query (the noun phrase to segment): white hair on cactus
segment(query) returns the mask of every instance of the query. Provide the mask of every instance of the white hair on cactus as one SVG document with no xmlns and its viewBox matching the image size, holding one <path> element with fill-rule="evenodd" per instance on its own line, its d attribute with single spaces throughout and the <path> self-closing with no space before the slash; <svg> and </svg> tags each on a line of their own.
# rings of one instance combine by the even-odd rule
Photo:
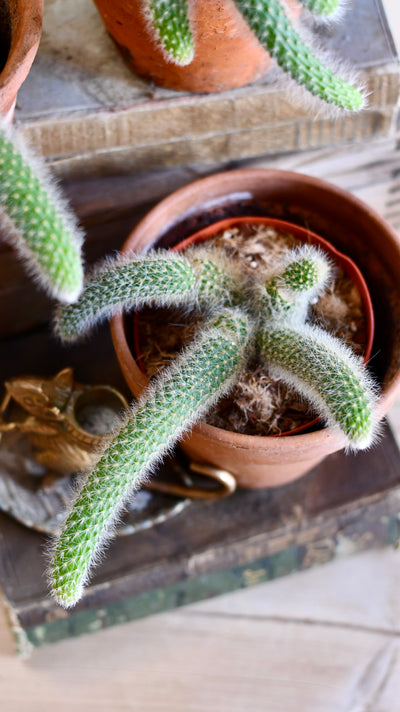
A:
<svg viewBox="0 0 400 712">
<path fill-rule="evenodd" d="M 344 445 L 350 450 L 366 449 L 373 445 L 379 435 L 377 410 L 378 390 L 376 384 L 356 355 L 340 340 L 318 327 L 307 324 L 297 326 L 290 324 L 286 330 L 284 325 L 266 330 L 263 345 L 268 344 L 264 351 L 271 375 L 297 390 L 312 406 L 330 428 L 341 435 Z M 357 433 L 357 422 L 353 424 L 351 407 L 356 404 L 358 398 L 362 398 L 364 405 L 359 408 L 365 410 L 365 427 L 361 424 Z M 316 384 L 318 380 L 323 380 L 322 363 L 326 367 L 330 361 L 332 370 L 336 369 L 336 377 L 326 378 L 326 382 L 321 391 Z M 347 417 L 348 427 L 347 431 L 338 418 L 338 408 L 342 409 L 344 403 L 349 409 Z M 279 345 L 279 332 L 284 332 L 292 346 L 288 349 Z M 356 386 L 350 385 L 348 373 L 358 382 Z M 278 334 L 275 340 L 274 329 Z M 355 420 L 360 416 L 356 415 Z"/>
<path fill-rule="evenodd" d="M 152 251 L 139 255 L 131 252 L 103 260 L 100 265 L 94 268 L 88 275 L 80 298 L 72 305 L 59 307 L 56 312 L 54 322 L 55 333 L 64 342 L 72 342 L 91 331 L 95 325 L 113 316 L 146 306 L 151 307 L 198 307 L 206 297 L 211 308 L 218 308 L 229 294 L 229 285 L 233 285 L 239 274 L 239 270 L 229 263 L 222 251 L 211 248 L 202 248 L 193 251 L 189 250 L 185 254 L 163 251 Z M 211 273 L 207 280 L 207 268 Z"/>
<path fill-rule="evenodd" d="M 198 339 L 182 353 L 180 357 L 150 384 L 139 400 L 126 414 L 124 421 L 113 434 L 113 438 L 89 476 L 82 476 L 79 481 L 60 537 L 52 542 L 48 550 L 51 559 L 48 572 L 53 595 L 59 604 L 66 608 L 76 603 L 89 579 L 92 568 L 101 561 L 105 548 L 115 532 L 115 526 L 127 501 L 135 491 L 152 473 L 156 467 L 172 449 L 178 440 L 223 396 L 231 389 L 244 365 L 246 348 L 252 336 L 252 328 L 246 315 L 239 309 L 224 311 L 206 328 Z M 173 404 L 180 420 L 173 429 L 160 431 L 158 446 L 151 452 L 143 467 L 124 475 L 124 461 L 133 468 L 133 454 L 141 445 L 130 437 L 129 430 L 142 411 L 155 409 L 157 402 L 169 389 L 173 391 Z M 73 577 L 68 567 L 74 558 L 78 559 L 82 550 L 78 539 L 88 531 L 87 517 L 83 517 L 81 522 L 71 521 L 71 516 L 84 511 L 86 505 L 80 502 L 87 492 L 88 501 L 93 505 L 93 514 L 97 522 L 102 521 L 101 531 L 93 537 L 88 562 L 82 561 L 79 577 Z M 201 362 L 200 352 L 206 357 L 201 372 L 208 376 L 215 360 L 223 362 L 224 376 L 217 389 L 207 390 L 207 384 L 199 388 L 198 383 L 199 366 Z M 98 509 L 107 476 L 111 479 L 110 486 L 116 500 L 112 512 L 103 519 Z M 189 372 L 187 392 L 194 392 L 188 399 L 188 412 L 182 411 L 179 399 L 179 381 L 185 368 Z M 107 459 L 115 458 L 119 474 L 117 483 L 110 474 L 101 473 Z M 88 494 L 93 482 L 96 486 L 94 493 Z M 72 540 L 74 555 L 71 560 L 70 540 Z M 201 398 L 195 398 L 197 389 L 202 394 Z M 163 417 L 167 421 L 170 416 L 167 411 Z M 211 352 L 212 356 L 207 362 L 207 352 Z M 147 434 L 151 423 L 145 424 Z M 219 351 L 221 343 L 225 350 Z M 118 483 L 121 490 L 115 491 Z"/>
<path fill-rule="evenodd" d="M 170 3 L 163 0 L 140 0 L 142 11 L 142 15 L 145 21 L 148 32 L 161 51 L 165 61 L 182 66 L 186 66 L 193 61 L 194 53 L 194 39 L 190 30 L 190 7 L 185 0 L 178 2 Z M 168 36 L 163 36 L 160 30 L 157 14 L 157 9 L 161 9 L 164 4 L 164 11 L 170 14 L 169 22 L 167 23 L 168 29 L 168 33 L 172 39 L 172 43 Z M 179 27 L 178 21 L 187 10 L 187 16 L 185 19 L 187 23 L 187 28 Z M 174 9 L 176 12 L 174 16 Z"/>
<path fill-rule="evenodd" d="M 291 100 L 305 107 L 308 112 L 313 113 L 315 119 L 316 115 L 325 116 L 340 116 L 342 112 L 357 111 L 364 108 L 366 97 L 362 82 L 357 74 L 344 63 L 333 58 L 329 52 L 322 48 L 314 36 L 301 24 L 293 26 L 293 31 L 311 54 L 338 79 L 348 84 L 351 89 L 359 93 L 360 104 L 355 109 L 337 105 L 311 92 L 311 89 L 304 86 L 291 76 L 288 69 L 282 69 L 275 57 L 276 69 L 274 73 L 281 83 L 283 88 L 287 90 Z M 238 7 L 242 12 L 248 7 L 253 12 L 254 8 L 252 3 L 245 0 L 235 0 Z M 258 10 L 258 20 L 262 11 L 266 9 L 266 0 L 261 0 L 261 6 Z M 287 16 L 287 12 L 278 0 L 270 0 L 282 6 L 283 13 Z M 287 18 L 288 23 L 293 23 Z M 249 25 L 249 19 L 245 17 Z M 306 75 L 310 75 L 309 69 Z M 287 56 L 291 56 L 290 51 Z M 329 82 L 325 85 L 329 87 Z"/>
<path fill-rule="evenodd" d="M 81 253 L 83 233 L 77 224 L 76 219 L 56 185 L 45 165 L 26 144 L 17 131 L 0 121 L 0 225 L 4 239 L 13 247 L 24 263 L 27 271 L 35 281 L 47 291 L 49 295 L 67 303 L 74 301 L 81 291 L 83 279 L 83 269 Z M 35 193 L 38 199 L 38 204 L 33 203 Z M 65 260 L 59 258 L 61 253 L 65 256 Z M 22 167 L 18 168 L 19 161 Z"/>
</svg>

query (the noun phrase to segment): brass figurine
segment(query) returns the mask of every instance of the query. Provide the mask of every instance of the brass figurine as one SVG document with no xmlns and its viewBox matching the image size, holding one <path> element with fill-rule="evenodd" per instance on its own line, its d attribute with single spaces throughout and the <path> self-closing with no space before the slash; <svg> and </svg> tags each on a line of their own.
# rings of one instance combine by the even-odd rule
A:
<svg viewBox="0 0 400 712">
<path fill-rule="evenodd" d="M 113 387 L 101 385 L 90 386 L 74 382 L 73 368 L 65 368 L 52 378 L 44 378 L 36 376 L 21 376 L 5 381 L 5 395 L 0 407 L 0 433 L 15 433 L 27 438 L 33 449 L 34 459 L 53 474 L 64 476 L 87 470 L 92 467 L 108 440 L 121 415 L 128 405 L 124 397 Z M 236 488 L 235 478 L 230 473 L 211 466 L 192 462 L 189 467 L 194 477 L 188 472 L 177 480 L 156 478 L 143 485 L 148 489 L 181 497 L 215 499 L 231 494 Z M 204 477 L 202 482 L 196 478 L 196 472 Z"/>
<path fill-rule="evenodd" d="M 65 368 L 52 378 L 43 378 L 35 376 L 17 377 L 4 382 L 6 393 L 0 408 L 0 433 L 17 432 L 26 437 L 33 447 L 35 459 L 44 466 L 61 475 L 66 475 L 89 468 L 96 460 L 98 451 L 104 446 L 120 415 L 127 406 L 125 398 L 116 390 L 108 386 L 87 386 L 74 382 L 73 368 Z"/>
</svg>

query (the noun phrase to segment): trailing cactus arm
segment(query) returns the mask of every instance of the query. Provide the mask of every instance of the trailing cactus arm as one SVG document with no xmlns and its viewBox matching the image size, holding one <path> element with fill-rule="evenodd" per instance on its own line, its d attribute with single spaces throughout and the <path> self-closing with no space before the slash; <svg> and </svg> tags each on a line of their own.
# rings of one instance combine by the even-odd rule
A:
<svg viewBox="0 0 400 712">
<path fill-rule="evenodd" d="M 342 4 L 342 0 L 300 0 L 304 6 L 314 14 L 322 17 L 331 15 L 335 13 L 340 9 Z"/>
<path fill-rule="evenodd" d="M 127 421 L 106 450 L 79 493 L 56 545 L 51 575 L 54 595 L 62 606 L 72 606 L 80 597 L 91 566 L 97 559 L 106 539 L 110 536 L 115 519 L 127 499 L 177 441 L 234 383 L 243 365 L 245 351 L 248 347 L 251 331 L 247 317 L 237 310 L 228 310 L 212 322 L 172 366 L 167 368 L 130 414 Z"/>
<path fill-rule="evenodd" d="M 160 43 L 168 59 L 178 65 L 183 66 L 188 64 L 192 61 L 194 52 L 193 40 L 190 28 L 188 9 L 188 4 L 186 0 L 149 0 L 145 0 L 144 4 L 144 14 L 147 19 L 149 27 L 155 30 Z"/>
<path fill-rule="evenodd" d="M 334 73 L 330 68 L 324 65 L 321 61 L 308 47 L 292 25 L 283 8 L 278 0 L 235 0 L 236 4 L 259 41 L 283 69 L 287 73 L 299 84 L 305 87 L 310 93 L 331 105 L 348 110 L 359 110 L 363 104 L 363 95 L 359 90 Z"/>
<path fill-rule="evenodd" d="M 194 258 L 192 263 L 188 257 L 174 253 L 148 253 L 144 256 L 131 255 L 108 260 L 87 279 L 82 295 L 75 304 L 59 307 L 55 316 L 55 332 L 64 341 L 73 341 L 83 333 L 87 333 L 96 323 L 124 310 L 139 309 L 145 306 L 168 306 L 193 305 L 205 298 L 211 298 L 213 302 L 226 298 L 229 302 L 229 290 L 234 288 L 233 277 L 229 277 L 218 264 L 217 254 L 200 251 L 204 259 Z M 212 256 L 207 260 L 207 253 Z"/>
<path fill-rule="evenodd" d="M 259 344 L 263 355 L 270 366 L 272 374 L 294 387 L 310 402 L 318 414 L 324 418 L 329 426 L 341 431 L 344 437 L 344 443 L 354 450 L 368 447 L 373 441 L 376 430 L 376 387 L 366 370 L 352 353 L 342 342 L 318 328 L 303 324 L 300 328 L 280 326 L 271 323 L 260 333 Z"/>
<path fill-rule="evenodd" d="M 43 166 L 31 156 L 21 138 L 16 136 L 14 131 L 0 125 L 0 221 L 5 237 L 15 248 L 26 264 L 28 271 L 52 296 L 66 302 L 74 301 L 81 291 L 83 282 L 83 270 L 81 260 L 81 235 L 74 218 L 52 184 Z"/>
</svg>

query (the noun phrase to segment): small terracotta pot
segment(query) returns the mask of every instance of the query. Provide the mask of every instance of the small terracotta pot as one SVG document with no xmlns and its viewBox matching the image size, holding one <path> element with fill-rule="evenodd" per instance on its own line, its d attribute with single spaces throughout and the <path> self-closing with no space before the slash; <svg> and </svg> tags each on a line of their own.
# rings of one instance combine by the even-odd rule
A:
<svg viewBox="0 0 400 712">
<path fill-rule="evenodd" d="M 386 413 L 400 389 L 400 241 L 394 230 L 374 211 L 347 192 L 318 179 L 290 172 L 270 170 L 239 170 L 215 175 L 191 184 L 177 191 L 157 205 L 131 233 L 122 249 L 140 252 L 154 246 L 169 247 L 203 226 L 225 216 L 256 213 L 284 218 L 294 223 L 306 225 L 353 259 L 361 269 L 371 294 L 376 320 L 376 335 L 373 346 L 371 364 L 382 387 L 380 414 Z M 183 449 L 194 460 L 210 463 L 233 473 L 242 487 L 265 487 L 281 485 L 305 473 L 329 454 L 342 448 L 341 438 L 328 428 L 281 438 L 241 435 L 200 423 L 182 442 Z M 116 316 L 112 321 L 112 333 L 118 359 L 128 385 L 132 385 L 132 369 L 134 362 L 125 331 L 124 319 Z M 143 388 L 147 379 L 136 365 L 135 378 Z"/>
<path fill-rule="evenodd" d="M 3 26 L 8 25 L 9 43 L 8 55 L 0 74 L 0 113 L 11 123 L 18 91 L 23 82 L 27 76 L 38 49 L 41 35 L 43 12 L 43 0 L 6 0 L 1 10 L 0 18 Z"/>
<path fill-rule="evenodd" d="M 174 89 L 196 92 L 217 92 L 243 86 L 256 80 L 265 74 L 272 65 L 272 59 L 261 46 L 236 7 L 232 0 L 197 0 L 191 4 L 191 13 L 190 17 L 195 46 L 195 55 L 193 61 L 185 67 L 179 67 L 166 60 L 162 50 L 150 33 L 142 11 L 142 2 L 138 0 L 94 0 L 106 27 L 129 66 L 138 74 L 158 85 Z M 301 7 L 296 0 L 285 0 L 289 16 L 294 20 L 300 15 Z"/>
</svg>

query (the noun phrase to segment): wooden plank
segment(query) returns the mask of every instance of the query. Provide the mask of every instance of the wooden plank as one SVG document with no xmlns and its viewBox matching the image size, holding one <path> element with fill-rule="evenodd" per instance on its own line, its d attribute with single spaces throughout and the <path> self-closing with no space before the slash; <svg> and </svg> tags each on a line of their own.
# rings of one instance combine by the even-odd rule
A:
<svg viewBox="0 0 400 712">
<path fill-rule="evenodd" d="M 399 619 L 399 600 L 396 594 L 399 584 L 398 553 L 387 549 L 338 560 L 331 564 L 174 611 L 98 632 L 95 636 L 86 636 L 35 650 L 30 661 L 22 662 L 12 655 L 13 647 L 0 606 L 0 661 L 2 669 L 0 689 L 3 706 L 7 712 L 42 712 L 55 705 L 64 712 L 73 700 L 74 712 L 106 708 L 124 712 L 139 710 L 186 712 L 190 710 L 226 712 L 232 709 L 271 710 L 319 712 L 336 712 L 340 710 L 370 709 L 376 712 L 398 712 L 399 659 L 398 631 L 393 622 Z"/>
<path fill-rule="evenodd" d="M 197 616 L 194 610 L 192 615 L 174 612 L 84 637 L 79 642 L 70 640 L 35 652 L 31 660 L 22 664 L 11 656 L 1 655 L 2 675 L 0 686 L 4 708 L 8 712 L 42 712 L 54 706 L 61 712 L 94 712 L 100 710 L 159 712 L 215 712 L 242 712 L 245 707 L 257 712 L 268 710 L 275 712 L 336 712 L 341 709 L 369 709 L 360 705 L 373 701 L 373 712 L 398 712 L 396 692 L 396 666 L 392 671 L 392 681 L 387 673 L 398 651 L 398 644 L 378 632 L 355 631 L 293 622 L 277 622 L 237 615 L 233 618 Z M 387 697 L 390 680 L 393 686 L 392 695 Z M 344 707 L 347 701 L 361 706 Z M 380 704 L 386 693 L 387 707 Z M 259 587 L 264 596 L 268 595 L 265 587 Z M 247 591 L 240 594 L 245 600 Z"/>
</svg>

